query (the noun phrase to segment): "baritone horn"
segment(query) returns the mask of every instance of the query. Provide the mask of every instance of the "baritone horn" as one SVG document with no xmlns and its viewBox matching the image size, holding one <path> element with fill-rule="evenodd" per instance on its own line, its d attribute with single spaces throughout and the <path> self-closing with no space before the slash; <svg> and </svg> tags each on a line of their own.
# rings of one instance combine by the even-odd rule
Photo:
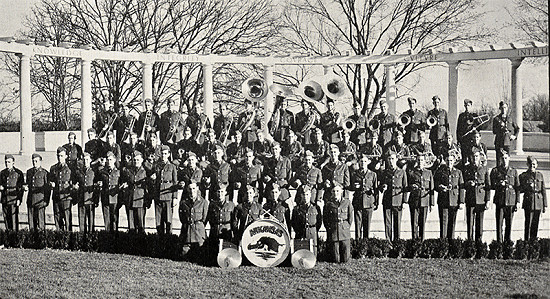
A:
<svg viewBox="0 0 550 299">
<path fill-rule="evenodd" d="M 327 97 L 336 100 L 344 97 L 348 94 L 348 90 L 346 82 L 339 76 L 332 72 L 327 74 L 322 77 L 322 85 L 323 91 Z"/>
<path fill-rule="evenodd" d="M 342 127 L 344 131 L 349 132 L 347 133 L 354 131 L 356 127 L 356 123 L 353 119 L 349 118 L 346 118 L 342 123 Z"/>
<path fill-rule="evenodd" d="M 436 117 L 432 115 L 430 115 L 429 117 L 428 115 L 427 121 L 427 125 L 430 127 L 432 127 L 438 124 L 438 121 Z"/>
<path fill-rule="evenodd" d="M 307 80 L 306 80 L 301 83 L 298 88 L 298 94 L 305 100 L 311 102 L 319 102 L 323 99 L 324 95 L 323 89 L 319 81 L 314 78 L 311 79 Z"/>
<path fill-rule="evenodd" d="M 257 78 L 249 78 L 242 83 L 242 88 L 241 90 L 244 97 L 252 102 L 259 102 L 267 96 L 268 90 L 266 83 L 263 79 Z"/>
<path fill-rule="evenodd" d="M 404 127 L 408 126 L 411 122 L 411 117 L 407 114 L 403 113 L 398 119 L 398 124 L 403 127 Z"/>
</svg>

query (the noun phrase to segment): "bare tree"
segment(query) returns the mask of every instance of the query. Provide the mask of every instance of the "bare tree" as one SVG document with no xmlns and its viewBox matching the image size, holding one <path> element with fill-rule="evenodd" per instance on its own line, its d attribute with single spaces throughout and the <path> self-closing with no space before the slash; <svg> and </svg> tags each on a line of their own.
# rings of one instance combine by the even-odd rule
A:
<svg viewBox="0 0 550 299">
<path fill-rule="evenodd" d="M 285 32 L 282 36 L 293 50 L 305 53 L 344 55 L 349 51 L 357 55 L 367 55 L 371 53 L 383 53 L 387 50 L 398 51 L 405 49 L 411 49 L 418 53 L 448 45 L 459 45 L 464 42 L 484 38 L 486 34 L 470 31 L 470 27 L 479 17 L 474 11 L 476 0 L 376 0 L 301 0 L 289 3 L 285 15 Z M 352 65 L 338 66 L 338 72 L 346 79 L 353 96 L 353 101 L 362 106 L 363 113 L 373 114 L 380 99 L 386 93 L 384 68 L 377 63 L 367 65 Z M 395 80 L 399 82 L 408 75 L 426 65 L 410 63 L 397 65 Z"/>
<path fill-rule="evenodd" d="M 513 18 L 515 27 L 519 29 L 523 32 L 524 36 L 531 40 L 540 41 L 538 42 L 548 43 L 548 1 L 544 0 L 515 0 L 515 9 L 512 11 L 508 11 L 511 17 Z"/>
</svg>

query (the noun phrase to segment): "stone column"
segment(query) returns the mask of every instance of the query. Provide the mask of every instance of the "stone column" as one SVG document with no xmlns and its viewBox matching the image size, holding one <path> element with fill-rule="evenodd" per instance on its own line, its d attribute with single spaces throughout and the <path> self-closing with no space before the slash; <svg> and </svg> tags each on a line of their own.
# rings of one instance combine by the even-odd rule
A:
<svg viewBox="0 0 550 299">
<path fill-rule="evenodd" d="M 143 98 L 142 99 L 144 103 L 146 99 L 153 99 L 153 62 L 149 61 L 143 61 L 142 64 L 142 94 Z"/>
<path fill-rule="evenodd" d="M 213 65 L 209 63 L 202 64 L 203 76 L 203 85 L 204 107 L 204 112 L 209 119 L 211 124 L 213 124 L 214 118 L 214 105 L 213 82 Z"/>
<path fill-rule="evenodd" d="M 460 61 L 452 61 L 448 62 L 447 61 L 449 74 L 448 75 L 448 115 L 449 125 L 451 133 L 455 137 L 454 140 L 457 140 L 458 136 L 455 136 L 458 116 L 460 108 L 460 105 L 458 99 L 458 72 Z"/>
<path fill-rule="evenodd" d="M 35 150 L 35 140 L 32 129 L 32 113 L 31 90 L 31 84 L 30 75 L 31 69 L 30 60 L 32 55 L 26 53 L 22 53 L 18 55 L 20 59 L 20 79 L 19 83 L 20 87 L 20 129 L 20 155 L 31 155 Z"/>
<path fill-rule="evenodd" d="M 273 73 L 274 65 L 265 65 L 264 74 L 264 78 L 266 83 L 267 89 L 267 94 L 265 98 L 264 107 L 264 112 L 263 127 L 264 135 L 269 138 L 272 138 L 269 133 L 268 124 L 270 120 L 273 113 L 275 103 L 274 102 L 274 96 L 273 92 L 268 88 L 273 85 Z"/>
<path fill-rule="evenodd" d="M 517 124 L 519 128 L 519 132 L 515 143 L 512 143 L 512 147 L 511 149 L 513 153 L 519 155 L 523 154 L 523 117 L 522 104 L 523 100 L 522 89 L 522 83 L 521 72 L 520 68 L 523 58 L 511 60 L 511 104 L 512 120 Z"/>
<path fill-rule="evenodd" d="M 390 113 L 397 116 L 396 113 L 396 105 L 395 100 L 396 96 L 395 75 L 395 65 L 393 64 L 387 64 L 383 67 L 385 67 L 386 81 L 386 101 L 388 104 L 388 109 L 389 113 Z"/>
<path fill-rule="evenodd" d="M 84 57 L 81 61 L 81 145 L 84 146 L 87 141 L 87 130 L 92 128 L 92 109 L 91 76 L 91 60 Z"/>
</svg>

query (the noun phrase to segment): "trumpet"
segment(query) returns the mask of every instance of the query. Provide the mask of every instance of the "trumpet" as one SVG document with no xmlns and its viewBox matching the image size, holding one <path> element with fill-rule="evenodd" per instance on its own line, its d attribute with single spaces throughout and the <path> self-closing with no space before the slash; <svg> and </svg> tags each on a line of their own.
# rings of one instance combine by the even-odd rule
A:
<svg viewBox="0 0 550 299">
<path fill-rule="evenodd" d="M 370 131 L 375 132 L 379 130 L 380 128 L 380 122 L 376 119 L 374 118 L 369 121 L 368 126 Z"/>
<path fill-rule="evenodd" d="M 349 118 L 346 118 L 342 123 L 342 127 L 344 131 L 349 132 L 347 133 L 354 131 L 356 127 L 356 123 L 353 119 Z"/>
<path fill-rule="evenodd" d="M 194 139 L 197 143 L 200 143 L 200 138 L 203 131 L 205 130 L 206 126 L 207 118 L 204 114 L 200 116 L 200 125 L 197 129 Z"/>
<path fill-rule="evenodd" d="M 146 127 L 151 125 L 152 120 L 153 118 L 153 114 L 151 110 L 147 110 L 146 112 L 144 121 L 141 134 L 140 135 L 139 139 L 144 140 L 146 139 Z"/>
<path fill-rule="evenodd" d="M 267 96 L 268 89 L 264 80 L 259 78 L 249 78 L 242 83 L 241 91 L 245 98 L 253 102 L 259 102 Z"/>
<path fill-rule="evenodd" d="M 430 128 L 438 124 L 438 121 L 436 117 L 432 115 L 431 115 L 429 116 L 428 116 L 427 120 L 427 124 Z"/>
<path fill-rule="evenodd" d="M 106 128 L 105 126 L 99 134 L 98 133 L 98 138 L 102 138 L 106 136 L 108 132 L 112 130 L 114 123 L 118 117 L 118 114 L 114 113 L 108 117 L 108 123 Z"/>
<path fill-rule="evenodd" d="M 398 118 L 398 120 L 397 121 L 400 126 L 404 127 L 408 126 L 411 122 L 411 118 L 408 114 L 404 113 Z"/>
</svg>

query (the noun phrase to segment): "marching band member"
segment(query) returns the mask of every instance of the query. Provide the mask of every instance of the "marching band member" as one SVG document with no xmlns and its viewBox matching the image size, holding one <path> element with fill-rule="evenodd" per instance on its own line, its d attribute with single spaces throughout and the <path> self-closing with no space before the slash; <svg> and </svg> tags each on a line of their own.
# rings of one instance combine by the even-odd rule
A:
<svg viewBox="0 0 550 299">
<path fill-rule="evenodd" d="M 256 109 L 253 103 L 249 100 L 245 98 L 245 104 L 246 106 L 245 111 L 240 114 L 237 122 L 237 126 L 238 130 L 242 133 L 243 142 L 247 147 L 252 148 L 254 142 L 257 140 L 256 133 L 260 126 L 255 110 Z"/>
<path fill-rule="evenodd" d="M 366 116 L 361 114 L 361 108 L 357 102 L 353 102 L 353 114 L 349 118 L 353 120 L 356 125 L 354 129 L 350 134 L 350 141 L 358 146 L 363 144 L 366 142 L 366 138 L 365 133 L 368 126 L 368 120 Z"/>
<path fill-rule="evenodd" d="M 178 179 L 180 188 L 186 188 L 192 183 L 196 183 L 198 187 L 201 182 L 203 175 L 202 169 L 198 166 L 198 160 L 196 154 L 190 151 L 187 158 L 187 165 L 179 169 L 178 174 Z M 184 189 L 184 193 L 186 190 Z"/>
<path fill-rule="evenodd" d="M 106 152 L 104 146 L 104 142 L 97 138 L 96 131 L 95 129 L 91 128 L 87 130 L 88 139 L 89 139 L 86 143 L 84 147 L 84 152 L 85 152 L 89 153 L 92 159 L 92 166 L 96 166 L 99 161 L 99 158 L 104 156 Z"/>
<path fill-rule="evenodd" d="M 286 201 L 289 197 L 288 192 L 285 196 L 282 192 L 281 186 L 277 183 L 272 183 L 269 193 L 265 198 L 266 200 L 263 206 L 263 209 L 268 212 L 280 222 L 287 227 L 289 234 L 291 230 L 290 214 L 290 210 L 288 205 Z"/>
<path fill-rule="evenodd" d="M 135 150 L 134 155 L 134 164 L 132 167 L 126 168 L 122 175 L 122 181 L 121 188 L 128 190 L 128 196 L 126 204 L 128 208 L 128 221 L 129 231 L 132 232 L 145 233 L 145 210 L 150 204 L 148 197 L 147 199 L 148 187 L 148 175 L 143 165 L 143 157 L 141 152 Z"/>
<path fill-rule="evenodd" d="M 314 248 L 314 254 L 317 255 L 318 233 L 322 225 L 323 217 L 320 207 L 315 203 L 317 202 L 316 197 L 312 195 L 312 186 L 305 184 L 297 191 L 300 196 L 296 196 L 296 205 L 293 210 L 291 219 L 292 227 L 295 232 L 295 239 L 302 239 L 313 240 Z"/>
<path fill-rule="evenodd" d="M 396 121 L 394 116 L 388 112 L 388 105 L 385 100 L 381 100 L 379 104 L 382 111 L 373 118 L 379 121 L 380 127 L 378 132 L 378 141 L 382 148 L 385 150 L 392 140 L 394 129 L 395 131 Z"/>
<path fill-rule="evenodd" d="M 121 148 L 121 154 L 124 156 L 130 156 L 133 160 L 133 155 L 135 151 L 138 151 L 142 153 L 142 155 L 145 154 L 146 149 L 145 145 L 142 141 L 138 139 L 138 135 L 134 132 L 129 133 L 129 142 L 127 143 L 122 143 Z M 127 163 L 133 161 L 123 161 L 123 166 L 128 166 L 132 163 Z"/>
<path fill-rule="evenodd" d="M 463 164 L 466 164 L 467 160 L 471 158 L 472 152 L 470 152 L 474 142 L 474 135 L 472 129 L 478 124 L 476 120 L 478 116 L 477 113 L 470 112 L 472 101 L 468 99 L 464 99 L 464 105 L 465 109 L 464 112 L 460 113 L 457 120 L 456 136 L 457 142 L 461 149 L 463 157 Z"/>
<path fill-rule="evenodd" d="M 224 151 L 222 146 L 218 145 L 214 152 L 214 158 L 209 164 L 206 168 L 204 172 L 204 177 L 208 177 L 211 188 L 210 192 L 212 194 L 216 191 L 216 187 L 221 185 L 225 186 L 229 184 L 229 176 L 231 169 L 230 165 L 224 159 Z"/>
<path fill-rule="evenodd" d="M 264 167 L 264 181 L 269 185 L 273 183 L 276 183 L 280 185 L 281 189 L 288 191 L 286 188 L 288 184 L 292 177 L 292 167 L 291 162 L 289 158 L 281 155 L 281 147 L 278 142 L 274 142 L 272 146 L 273 146 L 273 156 L 269 158 L 263 163 Z"/>
<path fill-rule="evenodd" d="M 243 233 L 246 227 L 251 223 L 260 218 L 263 211 L 261 204 L 256 201 L 257 193 L 256 188 L 251 185 L 245 185 L 244 188 L 246 191 L 246 196 L 244 200 L 238 204 L 235 210 L 235 221 L 233 225 L 235 234 L 235 240 L 240 241 Z"/>
<path fill-rule="evenodd" d="M 517 206 L 520 201 L 519 178 L 516 170 L 509 165 L 510 158 L 508 153 L 502 148 L 500 148 L 501 154 L 499 155 L 501 160 L 497 167 L 493 168 L 490 174 L 491 188 L 495 191 L 493 199 L 496 206 L 496 228 L 497 242 L 510 241 L 513 215 L 517 210 Z M 503 220 L 505 224 L 504 240 L 503 237 L 502 232 Z"/>
<path fill-rule="evenodd" d="M 483 143 L 481 141 L 481 134 L 479 131 L 475 130 L 474 134 L 473 132 L 474 138 L 473 144 L 469 152 L 473 153 L 477 151 L 480 152 L 481 156 L 485 156 L 485 165 L 487 162 L 487 146 Z M 473 163 L 473 156 L 472 153 L 469 159 L 471 161 L 466 161 Z"/>
<path fill-rule="evenodd" d="M 306 147 L 312 143 L 311 133 L 313 128 L 319 125 L 319 116 L 315 113 L 311 111 L 311 104 L 305 100 L 301 101 L 302 110 L 296 114 L 295 121 L 294 131 L 299 137 L 300 142 Z"/>
<path fill-rule="evenodd" d="M 121 149 L 120 145 L 116 142 L 115 134 L 112 132 L 108 132 L 107 134 L 106 141 L 104 144 L 104 150 L 107 152 L 111 152 L 114 154 L 116 161 L 117 165 L 120 165 L 122 158 Z"/>
<path fill-rule="evenodd" d="M 410 116 L 410 122 L 404 129 L 405 133 L 404 136 L 404 140 L 405 144 L 410 145 L 416 143 L 420 140 L 419 133 L 425 130 L 426 126 L 426 117 L 423 112 L 422 112 L 416 108 L 417 99 L 410 97 L 407 99 L 409 107 L 409 110 L 407 110 L 402 114 Z"/>
<path fill-rule="evenodd" d="M 186 120 L 186 127 L 191 129 L 192 138 L 197 144 L 201 144 L 204 140 L 204 134 L 207 129 L 211 128 L 210 120 L 204 112 L 203 109 L 202 103 L 196 103 L 194 107 L 194 111 L 191 112 Z"/>
<path fill-rule="evenodd" d="M 214 129 L 208 129 L 207 132 L 207 137 L 200 147 L 201 147 L 200 156 L 201 154 L 203 162 L 211 161 L 214 159 L 214 155 L 215 151 L 219 146 L 223 149 L 225 154 L 225 149 L 223 143 L 216 138 L 216 135 Z"/>
<path fill-rule="evenodd" d="M 444 157 L 448 152 L 453 151 L 457 153 L 457 157 L 460 162 L 462 155 L 460 148 L 457 144 L 453 142 L 453 138 L 452 134 L 448 133 L 444 141 L 440 141 L 439 144 L 439 150 L 438 152 L 440 153 L 439 157 L 440 159 Z"/>
<path fill-rule="evenodd" d="M 343 197 L 344 191 L 343 186 L 336 181 L 331 191 L 332 194 L 330 200 L 327 201 L 324 207 L 323 216 L 323 221 L 327 230 L 327 238 L 328 246 L 330 246 L 333 260 L 337 263 L 346 263 L 350 257 L 350 228 L 352 224 L 354 214 L 352 205 L 348 199 Z"/>
<path fill-rule="evenodd" d="M 527 156 L 527 163 L 528 169 L 519 176 L 520 186 L 520 192 L 524 193 L 522 206 L 525 214 L 525 228 L 524 241 L 533 240 L 537 238 L 539 223 L 541 213 L 545 213 L 547 205 L 547 199 L 544 178 L 542 173 L 536 170 L 538 165 L 537 159 L 531 156 Z"/>
<path fill-rule="evenodd" d="M 188 155 L 188 153 L 192 152 L 198 155 L 200 151 L 200 147 L 196 140 L 193 138 L 192 129 L 189 127 L 185 127 L 184 132 L 183 139 L 182 139 L 178 142 L 176 147 L 178 150 L 178 154 L 181 158 Z"/>
<path fill-rule="evenodd" d="M 79 163 L 82 161 L 83 155 L 83 151 L 81 146 L 75 143 L 76 138 L 76 134 L 74 132 L 70 132 L 68 135 L 68 143 L 62 146 L 67 149 L 67 163 L 72 170 L 76 171 Z"/>
<path fill-rule="evenodd" d="M 24 175 L 22 171 L 15 167 L 15 159 L 13 155 L 7 154 L 5 157 L 5 162 L 6 168 L 0 172 L 0 192 L 1 196 L 0 198 L 2 205 L 4 220 L 7 230 L 19 231 L 19 207 L 21 204 L 24 191 Z"/>
<path fill-rule="evenodd" d="M 151 155 L 153 156 L 152 161 L 153 159 L 153 162 L 159 161 L 161 157 L 162 145 L 156 134 L 151 134 L 147 143 L 146 141 L 145 152 L 146 157 L 147 156 L 148 160 Z"/>
<path fill-rule="evenodd" d="M 116 165 L 117 161 L 114 152 L 108 152 L 106 156 L 107 158 L 107 165 L 99 173 L 99 179 L 101 182 L 101 199 L 104 222 L 106 231 L 111 231 L 115 232 L 118 231 L 119 215 L 119 210 L 121 206 L 121 201 L 119 201 L 119 197 L 120 185 L 122 180 L 120 171 Z"/>
<path fill-rule="evenodd" d="M 288 110 L 288 101 L 286 98 L 277 96 L 280 100 L 281 105 L 277 111 L 273 113 L 273 117 L 277 117 L 279 118 L 273 121 L 273 126 L 277 126 L 272 129 L 273 133 L 273 139 L 280 143 L 285 142 L 288 136 L 288 132 L 295 127 L 295 118 L 294 113 Z"/>
<path fill-rule="evenodd" d="M 233 241 L 233 232 L 232 225 L 235 221 L 235 206 L 233 202 L 229 200 L 229 197 L 227 193 L 228 184 L 221 183 L 216 186 L 217 193 L 210 202 L 208 209 L 207 221 L 210 225 L 210 233 L 209 237 L 213 239 L 221 239 L 229 241 Z"/>
<path fill-rule="evenodd" d="M 484 213 L 489 207 L 489 197 L 491 187 L 489 177 L 489 171 L 487 167 L 481 163 L 481 154 L 478 150 L 472 153 L 474 158 L 471 164 L 464 166 L 464 175 L 466 194 L 466 210 L 467 236 L 468 240 L 472 240 L 481 241 L 483 232 L 483 223 Z"/>
<path fill-rule="evenodd" d="M 508 114 L 508 104 L 503 101 L 500 101 L 499 106 L 500 114 L 493 118 L 493 133 L 495 136 L 495 140 L 494 142 L 497 155 L 497 164 L 502 161 L 501 157 L 502 149 L 509 154 L 509 148 L 512 141 L 516 140 L 520 128 L 518 127 L 516 123 L 509 119 Z"/>
<path fill-rule="evenodd" d="M 425 155 L 421 154 L 416 156 L 416 161 L 413 167 L 407 169 L 407 178 L 409 194 L 409 198 L 408 202 L 411 216 L 411 230 L 413 239 L 419 239 L 423 241 L 425 237 L 425 228 L 428 211 L 431 211 L 434 204 L 434 180 L 431 171 L 425 168 L 426 163 L 425 159 Z"/>
<path fill-rule="evenodd" d="M 161 149 L 161 159 L 155 165 L 151 178 L 154 182 L 153 193 L 154 191 L 155 211 L 155 221 L 158 234 L 171 234 L 172 232 L 173 207 L 178 195 L 178 169 L 170 160 L 170 155 L 171 155 L 169 146 L 163 145 Z"/>
<path fill-rule="evenodd" d="M 313 140 L 308 149 L 310 151 L 314 154 L 315 163 L 317 167 L 321 169 L 327 164 L 330 159 L 330 143 L 323 139 L 323 131 L 319 128 L 315 128 L 315 134 Z"/>
<path fill-rule="evenodd" d="M 432 149 L 431 144 L 426 137 L 426 132 L 422 130 L 418 130 L 418 138 L 419 138 L 418 142 L 414 143 L 413 144 L 409 146 L 410 152 L 413 155 L 421 155 L 429 153 L 433 153 Z"/>
<path fill-rule="evenodd" d="M 403 161 L 409 157 L 410 157 L 410 150 L 407 144 L 404 143 L 404 136 L 402 131 L 400 130 L 395 130 L 394 135 L 394 141 L 393 141 L 389 144 L 387 149 L 387 153 L 396 153 L 399 160 L 399 162 L 398 167 L 402 168 L 407 164 Z"/>
<path fill-rule="evenodd" d="M 116 141 L 119 145 L 127 141 L 123 139 L 125 132 L 128 137 L 133 131 L 133 127 L 130 127 L 136 125 L 135 121 L 136 121 L 135 117 L 130 113 L 130 107 L 126 104 L 122 103 L 120 107 L 122 113 L 117 119 L 114 124 L 114 128 L 116 132 Z M 130 124 L 134 121 L 133 125 Z"/>
<path fill-rule="evenodd" d="M 339 125 L 340 115 L 335 109 L 335 104 L 333 99 L 327 97 L 327 111 L 320 116 L 319 127 L 323 128 L 323 140 L 324 140 L 330 143 L 336 143 L 340 141 L 339 132 Z"/>
<path fill-rule="evenodd" d="M 240 163 L 244 160 L 247 147 L 243 140 L 242 139 L 242 134 L 238 131 L 236 131 L 233 136 L 234 141 L 227 146 L 227 148 L 226 152 L 228 161 L 233 165 Z"/>
<path fill-rule="evenodd" d="M 234 190 L 239 190 L 239 194 L 238 203 L 242 202 L 247 193 L 246 186 L 252 186 L 259 190 L 258 196 L 262 195 L 263 187 L 260 182 L 262 175 L 261 167 L 254 163 L 254 154 L 251 149 L 247 149 L 244 164 L 236 167 L 233 171 L 230 177 L 230 181 L 233 186 Z"/>
<path fill-rule="evenodd" d="M 109 128 L 109 123 L 114 121 L 117 119 L 112 119 L 117 117 L 117 115 L 113 108 L 113 104 L 111 100 L 106 96 L 102 104 L 103 109 L 100 108 L 96 115 L 96 125 L 95 129 L 98 134 L 105 134 L 109 131 L 114 128 Z M 103 136 L 105 135 L 100 135 Z"/>
<path fill-rule="evenodd" d="M 95 209 L 98 205 L 99 199 L 97 187 L 97 183 L 100 179 L 91 165 L 92 160 L 89 153 L 84 153 L 83 166 L 78 172 L 77 178 L 79 183 L 79 187 L 77 195 L 78 208 L 79 228 L 80 232 L 93 232 L 95 229 Z"/>
<path fill-rule="evenodd" d="M 304 148 L 300 142 L 298 141 L 297 136 L 291 129 L 288 133 L 288 137 L 286 141 L 282 144 L 281 155 L 288 157 L 291 161 L 293 168 L 299 167 L 301 157 L 304 152 Z"/>
<path fill-rule="evenodd" d="M 367 142 L 360 148 L 360 152 L 364 155 L 369 155 L 371 162 L 369 169 L 374 171 L 378 171 L 382 165 L 383 161 L 381 158 L 383 153 L 383 149 L 378 142 L 378 134 L 375 132 L 369 132 L 366 134 Z"/>
<path fill-rule="evenodd" d="M 314 154 L 310 151 L 306 151 L 304 157 L 304 165 L 296 170 L 295 174 L 291 181 L 292 181 L 291 185 L 297 188 L 296 197 L 296 203 L 312 201 L 310 202 L 316 203 L 321 202 L 324 194 L 322 173 L 320 169 L 314 166 Z M 311 198 L 307 198 L 301 199 L 300 196 L 305 193 L 302 189 L 306 187 L 307 185 L 310 189 L 309 193 L 311 196 Z"/>
<path fill-rule="evenodd" d="M 391 242 L 400 239 L 401 220 L 403 204 L 408 202 L 406 187 L 408 186 L 406 172 L 397 166 L 398 158 L 396 153 L 390 152 L 388 160 L 389 162 L 389 167 L 382 171 L 380 178 L 380 189 L 382 193 L 382 201 L 384 216 L 385 231 L 386 239 Z"/>
<path fill-rule="evenodd" d="M 348 166 L 351 166 L 351 164 L 355 164 L 357 160 L 357 145 L 351 141 L 350 137 L 350 132 L 346 131 L 345 130 L 342 134 L 342 140 L 338 145 L 342 154 L 344 158 L 344 161 L 348 162 Z"/>
<path fill-rule="evenodd" d="M 159 124 L 159 134 L 160 140 L 162 144 L 174 144 L 178 142 L 181 138 L 182 133 L 181 130 L 185 123 L 181 115 L 177 110 L 178 108 L 173 99 L 169 98 L 167 101 L 167 110 L 160 115 Z"/>
<path fill-rule="evenodd" d="M 234 131 L 234 127 L 232 123 L 232 117 L 228 115 L 228 109 L 226 105 L 219 104 L 220 113 L 214 118 L 213 128 L 216 134 L 216 138 L 223 142 L 222 138 L 224 138 L 223 134 L 227 134 L 227 138 L 232 135 Z"/>
<path fill-rule="evenodd" d="M 259 129 L 256 134 L 257 138 L 257 139 L 253 144 L 252 149 L 257 159 L 258 160 L 262 163 L 263 163 L 267 160 L 266 159 L 273 156 L 272 148 L 272 144 L 269 140 L 265 139 L 263 131 Z"/>
<path fill-rule="evenodd" d="M 460 205 L 464 203 L 464 179 L 461 171 L 455 167 L 455 163 L 457 163 L 457 157 L 450 152 L 447 153 L 446 160 L 446 164 L 441 165 L 434 175 L 434 182 L 438 197 L 437 201 L 440 221 L 440 238 L 454 238 L 457 211 L 461 208 Z"/>
<path fill-rule="evenodd" d="M 68 231 L 72 231 L 72 217 L 71 206 L 73 187 L 76 182 L 76 173 L 69 168 L 66 162 L 67 155 L 65 147 L 59 147 L 57 150 L 57 158 L 58 162 L 51 167 L 49 172 L 50 176 L 49 180 L 53 191 L 52 197 L 54 206 L 53 206 L 55 226 L 57 230 Z"/>
<path fill-rule="evenodd" d="M 351 190 L 354 191 L 352 203 L 354 211 L 355 233 L 355 238 L 358 239 L 364 238 L 365 239 L 369 238 L 370 226 L 373 210 L 377 210 L 379 202 L 379 195 L 377 174 L 369 169 L 371 158 L 365 154 L 360 157 L 359 169 L 352 172 L 351 179 Z"/>
<path fill-rule="evenodd" d="M 349 189 L 350 181 L 350 175 L 348 166 L 340 160 L 340 152 L 338 146 L 334 144 L 330 144 L 330 159 L 328 163 L 321 169 L 325 185 L 325 192 L 324 196 L 325 202 L 331 195 L 331 191 L 335 184 L 337 183 L 345 190 Z M 346 190 L 346 198 L 348 197 Z"/>
<path fill-rule="evenodd" d="M 427 113 L 428 117 L 433 116 L 436 120 L 436 124 L 430 128 L 430 133 L 429 138 L 432 144 L 432 148 L 436 156 L 439 156 L 445 153 L 445 151 L 440 151 L 440 144 L 444 142 L 449 134 L 449 126 L 447 114 L 447 111 L 439 107 L 441 100 L 437 95 L 432 98 L 434 108 Z"/>
<path fill-rule="evenodd" d="M 49 174 L 47 170 L 42 167 L 42 157 L 38 154 L 32 154 L 32 161 L 33 167 L 27 170 L 26 174 L 27 190 L 28 191 L 27 198 L 28 221 L 30 230 L 41 230 L 45 229 L 45 210 L 50 200 L 50 193 Z M 7 219 L 5 215 L 3 219 Z"/>
<path fill-rule="evenodd" d="M 209 206 L 209 201 L 201 196 L 198 184 L 193 182 L 187 186 L 188 190 L 182 198 L 179 205 L 179 215 L 182 225 L 181 232 L 181 236 L 185 244 L 191 248 L 202 246 L 206 238 L 205 223 L 206 225 Z"/>
<path fill-rule="evenodd" d="M 151 135 L 156 134 L 160 119 L 157 113 L 153 111 L 154 105 L 153 99 L 147 98 L 149 99 L 145 99 L 145 111 L 141 112 L 134 128 L 134 132 L 136 132 L 139 136 L 139 138 L 145 141 L 148 141 Z"/>
</svg>

